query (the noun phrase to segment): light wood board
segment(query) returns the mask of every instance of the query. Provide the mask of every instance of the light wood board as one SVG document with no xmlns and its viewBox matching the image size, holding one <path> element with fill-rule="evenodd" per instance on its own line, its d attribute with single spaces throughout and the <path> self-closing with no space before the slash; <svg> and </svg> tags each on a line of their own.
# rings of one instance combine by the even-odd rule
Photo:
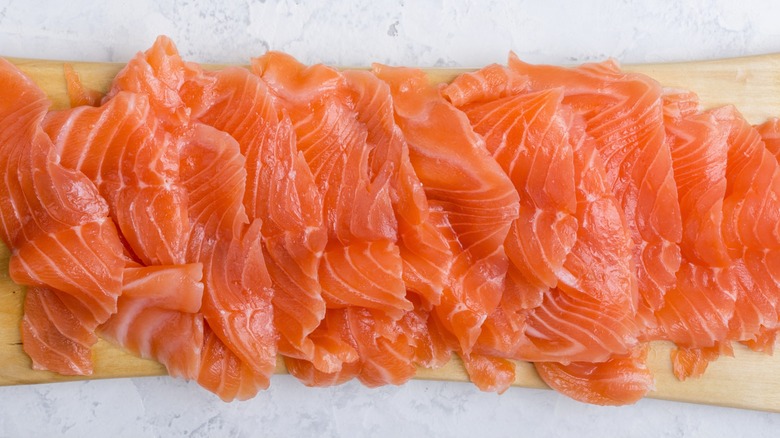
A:
<svg viewBox="0 0 780 438">
<path fill-rule="evenodd" d="M 649 396 L 654 398 L 780 412 L 780 357 L 754 353 L 740 346 L 735 349 L 735 357 L 725 357 L 712 364 L 702 378 L 683 382 L 677 381 L 672 374 L 669 359 L 671 344 L 653 343 L 647 362 L 655 376 L 655 389 Z M 626 70 L 646 73 L 668 87 L 690 89 L 699 94 L 705 107 L 733 104 L 753 123 L 760 123 L 772 116 L 780 116 L 780 55 L 760 56 L 700 62 L 624 66 Z M 43 383 L 79 379 L 31 369 L 30 359 L 22 352 L 19 330 L 24 290 L 9 279 L 7 267 L 10 252 L 0 243 L 0 385 Z M 95 375 L 80 378 L 92 379 L 162 375 L 166 371 L 156 362 L 137 358 L 101 340 L 94 348 Z M 49 94 L 55 108 L 68 107 L 61 61 L 11 59 Z M 86 86 L 105 91 L 113 77 L 121 68 L 121 64 L 72 62 Z M 462 362 L 454 359 L 444 367 L 434 370 L 420 369 L 416 378 L 453 381 L 468 381 Z M 529 363 L 519 363 L 515 386 L 546 388 Z M 464 70 L 432 69 L 427 71 L 432 81 L 447 81 Z M 280 362 L 277 372 L 285 372 Z"/>
</svg>

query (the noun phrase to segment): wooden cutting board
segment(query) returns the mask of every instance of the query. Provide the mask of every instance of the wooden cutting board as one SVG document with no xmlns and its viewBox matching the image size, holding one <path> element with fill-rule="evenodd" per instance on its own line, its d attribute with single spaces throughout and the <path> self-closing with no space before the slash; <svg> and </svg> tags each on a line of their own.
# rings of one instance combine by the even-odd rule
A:
<svg viewBox="0 0 780 438">
<path fill-rule="evenodd" d="M 654 398 L 780 412 L 780 358 L 754 353 L 740 346 L 735 347 L 735 358 L 725 357 L 712 364 L 701 379 L 678 382 L 672 374 L 669 359 L 671 344 L 658 342 L 653 344 L 648 359 L 648 364 L 655 374 L 655 390 L 649 396 Z M 669 87 L 696 90 L 706 107 L 733 104 L 753 123 L 759 123 L 773 116 L 780 116 L 780 54 L 713 61 L 625 66 L 626 70 L 646 73 Z M 30 361 L 22 351 L 19 330 L 24 290 L 10 280 L 8 273 L 9 251 L 0 243 L 0 385 L 41 383 L 79 379 L 32 370 Z M 94 348 L 95 372 L 89 379 L 162 375 L 166 370 L 157 362 L 137 358 L 101 340 Z M 68 107 L 61 62 L 11 59 L 49 94 L 55 108 Z M 105 90 L 122 65 L 103 63 L 72 63 L 86 85 L 94 89 Z M 423 379 L 458 381 L 468 381 L 461 361 L 454 359 L 442 368 L 434 370 L 419 369 L 417 377 Z M 519 363 L 515 386 L 546 388 L 529 363 Z M 433 69 L 428 71 L 432 81 L 448 81 L 463 70 Z M 276 371 L 285 372 L 281 362 Z"/>
</svg>

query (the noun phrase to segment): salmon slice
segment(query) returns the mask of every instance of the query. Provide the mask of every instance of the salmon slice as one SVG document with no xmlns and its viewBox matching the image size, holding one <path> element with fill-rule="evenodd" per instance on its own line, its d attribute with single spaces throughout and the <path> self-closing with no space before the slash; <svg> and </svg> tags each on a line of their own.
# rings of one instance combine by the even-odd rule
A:
<svg viewBox="0 0 780 438">
<path fill-rule="evenodd" d="M 679 380 L 684 381 L 689 378 L 698 378 L 705 372 L 710 362 L 714 361 L 722 355 L 734 356 L 729 343 L 718 343 L 712 347 L 692 348 L 675 348 L 671 353 L 671 358 L 673 366 L 673 373 Z"/>
<path fill-rule="evenodd" d="M 192 110 L 189 105 L 193 102 L 203 102 L 205 106 L 211 99 L 205 92 L 210 89 L 213 79 L 205 74 L 198 64 L 183 61 L 175 45 L 167 36 L 159 36 L 147 51 L 136 55 L 115 77 L 104 101 L 109 100 L 123 90 L 147 96 L 153 109 L 166 129 L 175 132 L 177 128 L 189 123 Z"/>
<path fill-rule="evenodd" d="M 200 362 L 200 356 L 203 339 L 203 321 L 200 313 L 203 291 L 201 263 L 170 266 L 143 266 L 130 263 L 124 272 L 124 283 L 116 314 L 99 328 L 102 336 L 122 346 L 138 356 L 155 360 L 165 365 L 169 375 L 190 379 L 197 378 Z"/>
<path fill-rule="evenodd" d="M 247 187 L 244 193 L 244 206 L 250 220 L 261 219 L 264 258 L 275 289 L 273 302 L 275 323 L 280 336 L 279 351 L 284 355 L 312 361 L 317 368 L 327 372 L 336 370 L 345 359 L 355 355 L 351 349 L 333 352 L 314 343 L 309 336 L 324 317 L 325 307 L 317 272 L 327 239 L 322 212 L 322 199 L 304 157 L 296 149 L 296 139 L 291 121 L 285 116 L 280 117 L 275 99 L 262 79 L 241 68 L 227 68 L 214 74 L 213 102 L 206 108 L 196 108 L 194 116 L 200 121 L 228 133 L 238 141 L 242 154 L 246 157 Z"/>
<path fill-rule="evenodd" d="M 464 73 L 452 80 L 442 91 L 443 95 L 456 107 L 461 107 L 471 104 L 489 102 L 505 97 L 520 94 L 526 92 L 530 86 L 528 77 L 516 73 L 499 64 L 491 64 L 477 71 Z"/>
<path fill-rule="evenodd" d="M 411 163 L 425 190 L 432 214 L 437 210 L 441 212 L 435 222 L 448 242 L 454 257 L 448 283 L 444 286 L 441 303 L 435 310 L 444 328 L 456 336 L 462 351 L 468 355 L 479 336 L 483 322 L 499 303 L 504 287 L 504 280 L 509 264 L 503 245 L 511 224 L 518 216 L 518 195 L 511 182 L 486 149 L 482 140 L 474 132 L 465 116 L 441 96 L 438 89 L 430 85 L 424 73 L 419 70 L 374 65 L 373 73 L 389 85 L 393 101 L 396 121 L 407 140 Z"/>
<path fill-rule="evenodd" d="M 410 300 L 415 303 L 415 310 L 407 312 L 399 323 L 400 328 L 406 336 L 413 350 L 413 362 L 419 366 L 426 368 L 438 368 L 446 364 L 451 358 L 453 350 L 457 348 L 457 341 L 453 339 L 448 339 L 446 331 L 437 320 L 434 310 L 426 310 L 421 298 L 410 294 Z"/>
<path fill-rule="evenodd" d="M 246 177 L 243 157 L 235 140 L 225 133 L 191 120 L 193 101 L 207 109 L 212 97 L 208 92 L 213 88 L 214 78 L 204 74 L 198 65 L 184 62 L 171 40 L 161 36 L 148 51 L 139 54 L 117 75 L 106 98 L 108 102 L 125 91 L 147 96 L 153 113 L 161 123 L 163 131 L 172 136 L 177 151 L 179 180 L 187 195 L 189 228 L 185 234 L 186 241 L 185 262 L 203 264 L 204 299 L 201 311 L 214 332 L 227 347 L 261 379 L 268 379 L 275 366 L 277 335 L 274 328 L 271 301 L 273 290 L 263 259 L 259 220 L 250 223 L 243 206 Z"/>
<path fill-rule="evenodd" d="M 556 286 L 563 273 L 563 265 L 577 239 L 578 221 L 575 215 L 577 206 L 573 152 L 568 136 L 569 129 L 560 110 L 562 89 L 516 95 L 489 102 L 470 105 L 461 108 L 468 117 L 475 131 L 484 138 L 487 148 L 512 181 L 520 196 L 519 217 L 513 222 L 505 243 L 506 252 L 511 262 L 507 287 L 529 292 L 532 296 L 520 296 L 529 308 L 537 307 L 541 302 L 545 290 Z"/>
<path fill-rule="evenodd" d="M 498 357 L 473 353 L 467 356 L 462 356 L 463 362 L 470 379 L 480 390 L 490 392 L 503 393 L 510 387 L 515 380 L 516 370 L 515 364 L 510 360 Z"/>
<path fill-rule="evenodd" d="M 233 353 L 210 328 L 207 321 L 204 325 L 204 334 L 201 366 L 198 374 L 197 381 L 200 385 L 218 396 L 225 402 L 236 400 L 247 400 L 255 397 L 260 390 L 267 389 L 270 382 L 267 376 L 258 373 L 250 366 Z"/>
<path fill-rule="evenodd" d="M 352 340 L 348 325 L 346 321 L 347 309 L 329 309 L 326 313 L 324 319 L 311 335 L 312 340 L 317 344 L 334 351 L 345 350 L 345 346 L 354 351 L 353 355 L 345 360 L 333 371 L 323 371 L 314 366 L 312 361 L 304 360 L 291 357 L 284 357 L 285 364 L 288 372 L 299 380 L 305 385 L 311 387 L 326 387 L 340 385 L 360 375 L 362 359 L 350 341 Z"/>
<path fill-rule="evenodd" d="M 163 128 L 146 95 L 122 91 L 117 93 L 98 108 L 84 107 L 49 113 L 44 122 L 44 128 L 54 140 L 64 165 L 83 172 L 93 181 L 108 202 L 110 211 L 130 249 L 130 253 L 149 267 L 130 267 L 126 270 L 122 296 L 119 301 L 118 312 L 100 328 L 106 337 L 142 357 L 154 359 L 165 365 L 170 375 L 193 379 L 197 376 L 203 332 L 200 310 L 203 293 L 202 264 L 183 265 L 189 228 L 187 212 L 187 195 L 179 180 L 179 155 L 178 146 L 169 132 Z"/>
<path fill-rule="evenodd" d="M 630 232 L 622 214 L 620 203 L 611 193 L 601 159 L 594 141 L 585 133 L 585 124 L 577 116 L 570 123 L 576 173 L 578 206 L 576 216 L 580 224 L 577 241 L 563 267 L 572 275 L 561 279 L 555 305 L 535 310 L 529 320 L 527 333 L 536 333 L 528 337 L 537 345 L 541 345 L 540 340 L 550 339 L 551 328 L 561 321 L 582 321 L 579 326 L 587 328 L 588 336 L 561 323 L 553 332 L 564 333 L 579 341 L 558 345 L 565 352 L 570 345 L 589 345 L 588 351 L 580 355 L 580 361 L 571 362 L 563 357 L 554 362 L 536 362 L 536 368 L 546 383 L 561 393 L 578 400 L 601 404 L 631 404 L 647 394 L 653 387 L 653 378 L 646 365 L 646 345 L 638 343 L 640 328 L 636 318 L 639 300 Z M 579 301 L 580 309 L 568 305 Z M 573 284 L 569 278 L 577 278 Z"/>
<path fill-rule="evenodd" d="M 733 107 L 725 107 L 700 113 L 690 111 L 691 105 L 698 102 L 695 96 L 669 96 L 666 105 L 667 132 L 674 160 L 684 227 L 682 245 L 683 265 L 678 274 L 678 286 L 667 295 L 665 306 L 656 313 L 662 333 L 660 337 L 674 341 L 680 349 L 672 355 L 675 374 L 682 379 L 701 375 L 710 361 L 714 360 L 724 351 L 729 352 L 731 341 L 742 341 L 760 350 L 769 349 L 778 328 L 778 276 L 777 251 L 778 239 L 772 229 L 776 224 L 773 211 L 779 185 L 777 160 L 762 143 L 759 132 L 749 125 Z"/>
<path fill-rule="evenodd" d="M 632 242 L 619 202 L 610 191 L 599 154 L 592 139 L 585 131 L 585 124 L 575 114 L 569 113 L 570 140 L 573 148 L 577 201 L 576 217 L 579 224 L 576 242 L 563 265 L 565 275 L 560 276 L 558 286 L 546 293 L 541 306 L 531 311 L 528 317 L 526 333 L 530 342 L 520 347 L 515 357 L 529 360 L 599 362 L 615 355 L 627 354 L 638 342 L 639 328 L 635 321 L 638 303 L 637 285 L 632 257 Z"/>
<path fill-rule="evenodd" d="M 179 264 L 184 263 L 188 225 L 186 193 L 179 182 L 178 147 L 169 133 L 161 127 L 146 95 L 121 91 L 98 108 L 86 106 L 48 113 L 43 127 L 52 139 L 61 158 L 62 165 L 82 172 L 94 182 L 101 194 L 108 202 L 111 215 L 135 256 L 145 264 Z"/>
<path fill-rule="evenodd" d="M 243 361 L 259 374 L 268 377 L 275 370 L 277 335 L 273 325 L 273 311 L 271 303 L 273 292 L 271 280 L 265 266 L 261 243 L 260 220 L 249 223 L 243 205 L 246 173 L 237 142 L 227 134 L 205 125 L 195 124 L 192 128 L 190 137 L 181 150 L 181 180 L 190 200 L 188 212 L 191 226 L 187 259 L 192 263 L 203 263 L 204 300 L 201 311 L 216 335 Z"/>
<path fill-rule="evenodd" d="M 541 90 L 562 87 L 564 91 L 564 102 L 585 118 L 587 131 L 594 139 L 605 166 L 607 183 L 621 203 L 633 239 L 641 302 L 640 313 L 645 316 L 645 323 L 652 326 L 651 313 L 662 306 L 665 292 L 674 287 L 680 263 L 679 243 L 682 236 L 681 216 L 669 149 L 664 140 L 663 111 L 660 85 L 650 78 L 640 74 L 621 72 L 613 61 L 597 64 L 587 64 L 574 68 L 526 64 L 511 54 L 508 66 L 518 74 L 527 76 L 532 90 Z"/>
<path fill-rule="evenodd" d="M 66 83 L 67 92 L 71 107 L 86 106 L 99 106 L 104 96 L 103 94 L 95 90 L 85 87 L 81 81 L 80 77 L 71 64 L 65 63 L 63 67 Z"/>
<path fill-rule="evenodd" d="M 97 341 L 95 331 L 98 325 L 91 313 L 77 300 L 65 293 L 50 288 L 37 286 L 28 288 L 24 299 L 24 312 L 21 328 L 21 337 L 24 351 L 32 360 L 32 368 L 38 370 L 48 370 L 64 375 L 91 375 L 93 371 L 91 348 Z"/>
<path fill-rule="evenodd" d="M 635 403 L 645 396 L 649 390 L 654 387 L 653 377 L 646 365 L 647 348 L 646 344 L 629 355 L 623 356 L 616 356 L 602 363 L 575 362 L 567 364 L 548 362 L 540 362 L 534 364 L 539 376 L 551 387 L 572 398 L 582 402 L 603 405 L 623 405 Z"/>
<path fill-rule="evenodd" d="M 563 103 L 564 89 L 547 90 L 508 95 L 511 83 L 522 83 L 522 78 L 507 69 L 503 75 L 510 83 L 472 85 L 479 93 L 463 89 L 462 81 L 458 79 L 445 89 L 445 94 L 458 96 L 475 131 L 484 138 L 488 149 L 513 182 L 520 196 L 520 215 L 511 228 L 505 244 L 513 267 L 507 277 L 507 289 L 502 300 L 502 313 L 514 313 L 515 328 L 531 330 L 548 330 L 560 324 L 540 318 L 542 314 L 552 315 L 558 296 L 571 295 L 570 301 L 591 302 L 590 306 L 612 314 L 616 323 L 610 331 L 597 324 L 592 332 L 626 340 L 613 352 L 625 352 L 636 333 L 629 322 L 635 314 L 637 295 L 630 254 L 631 243 L 619 206 L 606 183 L 604 171 L 592 138 L 586 133 L 583 121 Z M 496 76 L 497 66 L 491 66 L 468 77 L 469 85 L 480 79 L 484 82 Z M 581 351 L 597 356 L 596 350 L 583 344 Z M 534 360 L 554 360 L 554 357 L 538 357 Z M 561 336 L 550 331 L 551 340 Z M 513 351 L 501 346 L 496 351 Z"/>
</svg>

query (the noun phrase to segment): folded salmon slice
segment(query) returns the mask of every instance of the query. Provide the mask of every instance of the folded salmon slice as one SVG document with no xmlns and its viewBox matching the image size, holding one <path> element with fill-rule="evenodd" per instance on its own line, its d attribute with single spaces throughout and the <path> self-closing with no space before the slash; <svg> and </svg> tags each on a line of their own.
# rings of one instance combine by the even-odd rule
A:
<svg viewBox="0 0 780 438">
<path fill-rule="evenodd" d="M 197 378 L 198 384 L 220 397 L 223 401 L 228 402 L 235 400 L 247 400 L 256 396 L 259 391 L 268 388 L 269 380 L 267 376 L 257 373 L 252 367 L 242 360 L 231 350 L 221 340 L 211 329 L 206 321 L 204 327 L 204 336 L 201 356 L 202 360 Z"/>
<path fill-rule="evenodd" d="M 623 405 L 637 402 L 646 395 L 648 391 L 654 387 L 653 377 L 646 365 L 647 345 L 643 345 L 627 355 L 613 357 L 602 363 L 575 362 L 570 364 L 565 364 L 550 362 L 543 362 L 535 363 L 535 367 L 540 376 L 548 385 L 566 395 L 582 402 L 603 405 Z"/>
<path fill-rule="evenodd" d="M 192 110 L 189 103 L 199 101 L 209 102 L 210 96 L 204 93 L 214 80 L 208 76 L 204 75 L 200 65 L 182 60 L 173 41 L 169 37 L 159 36 L 147 51 L 138 53 L 115 77 L 104 101 L 109 100 L 122 91 L 131 92 L 147 96 L 160 121 L 169 131 L 174 132 L 180 127 L 189 123 Z"/>
<path fill-rule="evenodd" d="M 97 340 L 90 333 L 96 325 L 105 321 L 117 308 L 117 299 L 121 292 L 123 271 L 122 244 L 113 223 L 108 216 L 108 206 L 93 183 L 83 173 L 62 167 L 51 141 L 40 126 L 50 104 L 43 92 L 14 66 L 0 59 L 0 81 L 5 85 L 0 96 L 0 165 L 6 178 L 0 193 L 0 236 L 12 252 L 9 267 L 11 277 L 16 283 L 31 286 L 29 299 L 30 313 L 23 321 L 23 337 L 28 341 L 23 347 L 38 368 L 73 374 L 89 374 L 92 370 L 88 349 Z M 65 312 L 55 319 L 47 318 L 46 309 L 61 309 Z M 42 334 L 48 329 L 54 330 L 48 337 Z"/>
<path fill-rule="evenodd" d="M 373 73 L 389 84 L 393 101 L 396 121 L 408 143 L 411 163 L 425 190 L 432 215 L 440 215 L 435 222 L 448 242 L 454 257 L 448 281 L 444 286 L 441 303 L 434 309 L 444 328 L 455 335 L 462 351 L 468 355 L 479 337 L 483 322 L 499 303 L 504 287 L 504 280 L 508 267 L 508 259 L 504 250 L 504 243 L 511 224 L 518 216 L 518 195 L 510 180 L 485 148 L 483 141 L 474 132 L 465 116 L 441 96 L 437 88 L 429 84 L 424 72 L 420 70 L 374 65 Z"/>
<path fill-rule="evenodd" d="M 99 106 L 104 96 L 103 94 L 95 90 L 85 87 L 81 81 L 80 77 L 71 64 L 66 63 L 63 66 L 64 73 L 66 81 L 66 87 L 71 107 L 86 106 Z"/>
<path fill-rule="evenodd" d="M 203 319 L 200 312 L 203 297 L 202 264 L 194 264 L 167 266 L 144 266 L 128 263 L 123 276 L 124 282 L 116 313 L 99 328 L 101 335 L 124 347 L 138 356 L 155 360 L 165 365 L 169 375 L 189 379 L 197 378 L 200 366 L 203 337 Z"/>
</svg>

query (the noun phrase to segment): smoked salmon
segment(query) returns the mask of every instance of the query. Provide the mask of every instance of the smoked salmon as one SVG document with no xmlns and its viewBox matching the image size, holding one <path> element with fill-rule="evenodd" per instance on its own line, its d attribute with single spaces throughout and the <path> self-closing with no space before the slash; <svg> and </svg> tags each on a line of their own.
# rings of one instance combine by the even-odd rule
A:
<svg viewBox="0 0 780 438">
<path fill-rule="evenodd" d="M 283 53 L 269 52 L 251 61 L 251 67 L 205 68 L 183 59 L 171 39 L 160 36 L 150 49 L 133 57 L 104 93 L 87 88 L 70 65 L 64 68 L 71 108 L 51 112 L 45 93 L 10 63 L 0 59 L 0 162 L 6 179 L 0 190 L 0 236 L 10 250 L 10 278 L 27 287 L 20 332 L 33 368 L 73 376 L 93 373 L 91 350 L 99 335 L 137 355 L 163 363 L 170 375 L 195 381 L 225 401 L 249 399 L 268 386 L 279 359 L 306 386 L 329 386 L 356 379 L 369 387 L 404 384 L 422 367 L 435 368 L 459 355 L 472 382 L 483 391 L 505 392 L 516 380 L 516 360 L 530 361 L 547 385 L 578 401 L 611 405 L 634 403 L 654 387 L 646 361 L 651 341 L 672 341 L 672 370 L 680 380 L 698 377 L 718 356 L 731 354 L 735 342 L 771 354 L 780 328 L 780 140 L 777 118 L 753 127 L 732 106 L 702 110 L 694 92 L 666 89 L 645 75 L 623 72 L 614 60 L 570 68 L 527 64 L 511 54 L 507 66 L 493 65 L 461 75 L 448 84 L 433 84 L 422 70 L 375 64 L 371 70 L 337 70 L 320 64 L 308 66 Z"/>
</svg>

